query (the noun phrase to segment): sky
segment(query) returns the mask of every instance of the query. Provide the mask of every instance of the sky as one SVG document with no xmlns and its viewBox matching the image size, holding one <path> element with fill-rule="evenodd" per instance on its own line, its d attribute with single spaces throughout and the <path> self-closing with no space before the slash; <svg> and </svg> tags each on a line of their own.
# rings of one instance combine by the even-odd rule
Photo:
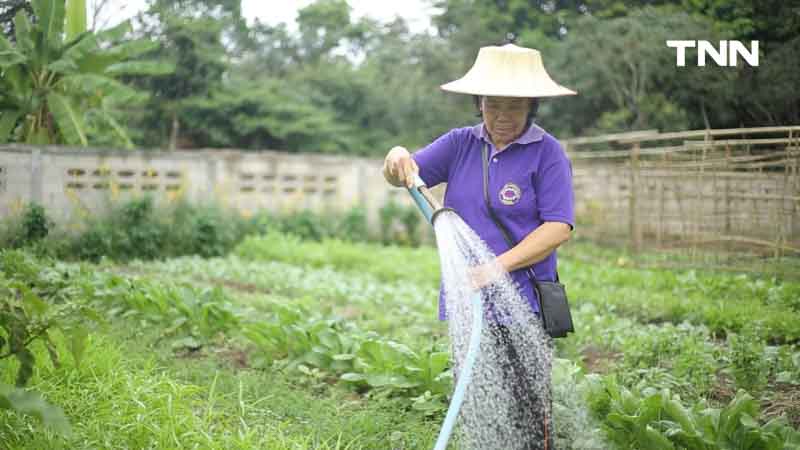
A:
<svg viewBox="0 0 800 450">
<path fill-rule="evenodd" d="M 432 31 L 430 20 L 431 15 L 437 11 L 428 0 L 347 0 L 352 8 L 352 15 L 356 19 L 366 16 L 385 22 L 390 21 L 397 16 L 403 17 L 407 22 L 411 31 L 416 32 Z M 290 29 L 295 29 L 294 22 L 298 10 L 312 3 L 314 0 L 242 0 L 242 14 L 250 24 L 257 18 L 263 23 L 274 25 L 283 22 L 288 24 Z M 146 8 L 147 4 L 146 0 L 106 0 L 106 4 L 98 21 L 100 28 L 111 26 L 133 16 Z M 102 0 L 87 0 L 87 8 L 91 16 L 96 4 L 102 3 Z M 90 16 L 89 25 L 93 24 Z"/>
</svg>

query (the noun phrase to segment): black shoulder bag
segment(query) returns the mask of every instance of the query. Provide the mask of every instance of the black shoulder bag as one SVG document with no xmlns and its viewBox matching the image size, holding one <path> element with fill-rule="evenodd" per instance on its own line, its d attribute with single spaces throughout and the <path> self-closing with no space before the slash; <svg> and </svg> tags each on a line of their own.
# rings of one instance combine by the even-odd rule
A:
<svg viewBox="0 0 800 450">
<path fill-rule="evenodd" d="M 537 292 L 540 303 L 540 310 L 544 327 L 548 334 L 554 338 L 566 337 L 568 332 L 574 332 L 572 319 L 564 285 L 559 282 L 557 270 L 555 281 L 538 280 L 531 265 L 527 271 Z M 514 248 L 515 244 L 509 233 L 496 216 L 489 202 L 488 185 L 488 154 L 487 145 L 484 144 L 482 152 L 484 199 L 489 215 L 500 230 L 510 248 Z"/>
</svg>

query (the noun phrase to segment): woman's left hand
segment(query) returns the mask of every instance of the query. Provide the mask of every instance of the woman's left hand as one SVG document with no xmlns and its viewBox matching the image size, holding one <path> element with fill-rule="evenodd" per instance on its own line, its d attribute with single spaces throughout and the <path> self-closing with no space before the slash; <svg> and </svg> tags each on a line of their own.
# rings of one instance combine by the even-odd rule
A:
<svg viewBox="0 0 800 450">
<path fill-rule="evenodd" d="M 497 282 L 506 274 L 506 270 L 496 259 L 491 262 L 481 265 L 468 268 L 468 274 L 469 280 L 473 289 L 477 290 L 496 282 Z"/>
</svg>

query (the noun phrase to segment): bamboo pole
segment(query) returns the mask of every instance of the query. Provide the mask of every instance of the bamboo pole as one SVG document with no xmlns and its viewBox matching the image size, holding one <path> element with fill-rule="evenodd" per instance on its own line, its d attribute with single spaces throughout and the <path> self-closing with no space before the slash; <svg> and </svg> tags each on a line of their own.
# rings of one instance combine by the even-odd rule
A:
<svg viewBox="0 0 800 450">
<path fill-rule="evenodd" d="M 642 242 L 641 229 L 637 215 L 638 215 L 639 175 L 639 156 L 640 144 L 638 141 L 633 143 L 630 152 L 630 179 L 629 216 L 629 223 L 630 233 L 632 240 L 633 248 L 633 252 L 636 253 L 640 252 Z"/>
<path fill-rule="evenodd" d="M 691 161 L 676 162 L 669 166 L 670 169 L 683 168 L 698 168 L 702 165 L 708 167 L 724 168 L 731 163 L 736 163 L 736 168 L 755 168 L 760 166 L 783 165 L 793 160 L 791 152 L 779 152 L 770 152 L 772 153 L 750 156 L 724 157 L 717 157 L 712 159 L 708 158 L 701 162 Z M 640 165 L 641 168 L 657 167 L 661 165 L 660 163 L 643 161 Z M 766 161 L 773 158 L 783 158 L 778 160 Z"/>
<path fill-rule="evenodd" d="M 796 194 L 800 194 L 800 153 L 795 155 L 793 164 L 794 168 L 793 172 L 794 174 L 794 180 L 792 193 Z M 798 195 L 792 203 L 792 209 L 789 218 L 789 232 L 790 234 L 794 232 L 794 222 L 796 215 L 800 209 L 800 195 Z M 800 132 L 796 137 L 799 147 L 800 145 Z"/>
<path fill-rule="evenodd" d="M 730 129 L 710 129 L 683 131 L 679 132 L 660 133 L 654 136 L 647 135 L 643 138 L 635 136 L 629 137 L 620 136 L 617 141 L 621 143 L 631 143 L 638 140 L 651 141 L 692 138 L 705 138 L 705 136 L 710 135 L 714 137 L 718 136 L 731 135 L 746 133 L 750 134 L 773 133 L 782 133 L 790 131 L 800 131 L 800 126 L 778 126 L 776 127 L 736 128 Z"/>
<path fill-rule="evenodd" d="M 780 139 L 744 140 L 730 140 L 706 142 L 702 141 L 685 141 L 680 145 L 640 148 L 640 155 L 659 155 L 663 153 L 683 153 L 692 152 L 697 148 L 707 147 L 740 146 L 786 144 L 791 142 L 786 138 L 778 138 Z M 576 150 L 574 141 L 568 145 L 571 158 L 576 159 L 628 158 L 630 154 L 630 150 L 605 150 L 601 151 L 585 150 Z M 786 147 L 791 154 L 800 150 L 800 146 L 795 145 Z"/>
<path fill-rule="evenodd" d="M 776 259 L 783 256 L 781 246 L 785 241 L 785 231 L 784 208 L 785 202 L 781 199 L 779 203 L 775 208 L 776 214 L 776 226 L 778 227 L 776 235 L 776 244 L 775 255 Z M 788 192 L 790 184 L 790 173 L 791 171 L 790 164 L 788 161 L 784 166 L 784 177 L 782 189 L 784 194 Z M 793 130 L 790 130 L 788 134 L 790 144 L 789 142 L 786 147 L 786 153 L 790 151 Z"/>
<path fill-rule="evenodd" d="M 661 176 L 657 178 L 658 193 L 659 197 L 658 204 L 658 220 L 656 226 L 656 240 L 658 248 L 661 248 L 662 244 L 663 233 L 664 223 L 665 197 L 665 193 L 664 180 Z M 666 162 L 666 153 L 662 158 L 662 162 Z"/>
<path fill-rule="evenodd" d="M 689 239 L 674 241 L 673 245 L 678 246 L 687 244 L 692 245 L 696 243 L 710 243 L 726 241 L 737 243 L 748 244 L 770 248 L 774 248 L 775 244 L 773 241 L 742 236 L 727 236 L 703 235 L 699 237 L 693 237 Z M 785 244 L 781 244 L 781 249 L 785 251 L 800 254 L 800 248 Z"/>
<path fill-rule="evenodd" d="M 724 235 L 731 235 L 731 217 L 732 213 L 731 208 L 731 203 L 730 188 L 731 178 L 726 176 L 725 181 L 725 190 L 724 194 L 725 210 L 725 220 Z M 730 160 L 731 156 L 731 149 L 729 145 L 726 145 L 725 150 L 726 160 Z M 725 242 L 725 251 L 731 251 L 731 246 L 729 242 Z M 727 163 L 727 166 L 730 167 L 730 163 Z"/>
<path fill-rule="evenodd" d="M 693 263 L 695 263 L 698 255 L 699 247 L 700 221 L 701 221 L 700 214 L 702 198 L 702 189 L 701 185 L 702 181 L 701 172 L 703 168 L 701 163 L 698 171 L 696 169 L 694 200 L 694 205 L 692 209 L 693 214 L 690 224 L 690 234 L 692 243 L 690 246 L 690 258 Z M 697 167 L 697 152 L 693 152 L 695 167 Z M 705 153 L 706 147 L 704 146 L 701 151 L 703 159 L 705 158 Z M 706 141 L 710 138 L 707 132 L 703 141 Z"/>
</svg>

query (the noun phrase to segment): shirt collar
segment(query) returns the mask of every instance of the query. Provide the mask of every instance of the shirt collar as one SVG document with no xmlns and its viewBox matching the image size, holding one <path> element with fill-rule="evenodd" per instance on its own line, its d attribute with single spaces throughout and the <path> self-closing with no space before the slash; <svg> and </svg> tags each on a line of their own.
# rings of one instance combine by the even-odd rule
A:
<svg viewBox="0 0 800 450">
<path fill-rule="evenodd" d="M 541 141 L 546 131 L 534 123 L 531 123 L 531 126 L 519 137 L 510 144 L 517 143 L 525 145 L 535 142 Z M 474 136 L 487 142 L 490 142 L 489 137 L 484 122 L 482 122 L 472 127 L 472 132 Z"/>
</svg>

